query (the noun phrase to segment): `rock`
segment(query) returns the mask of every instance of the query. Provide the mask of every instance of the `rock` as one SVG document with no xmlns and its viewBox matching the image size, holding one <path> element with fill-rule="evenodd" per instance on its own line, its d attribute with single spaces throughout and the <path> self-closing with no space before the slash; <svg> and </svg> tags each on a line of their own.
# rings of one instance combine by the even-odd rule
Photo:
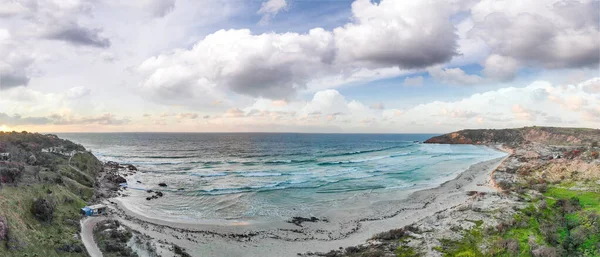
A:
<svg viewBox="0 0 600 257">
<path fill-rule="evenodd" d="M 293 217 L 292 220 L 286 222 L 294 224 L 301 227 L 303 226 L 301 224 L 305 222 L 316 222 L 321 220 L 315 217 L 308 218 L 302 217 Z"/>
<path fill-rule="evenodd" d="M 8 231 L 9 229 L 7 221 L 5 217 L 1 216 L 0 217 L 0 241 L 7 240 L 8 240 Z"/>
<path fill-rule="evenodd" d="M 148 190 L 145 192 L 150 193 L 154 192 L 152 191 L 154 190 Z"/>
<path fill-rule="evenodd" d="M 138 180 L 137 182 L 136 180 L 137 183 L 142 184 L 142 182 Z"/>
<path fill-rule="evenodd" d="M 162 182 L 158 184 L 159 186 L 163 187 L 167 187 L 167 184 L 163 182 Z"/>
<path fill-rule="evenodd" d="M 129 164 L 128 163 L 127 168 L 129 171 L 135 171 L 139 170 L 133 165 Z"/>
<path fill-rule="evenodd" d="M 156 196 L 161 197 L 163 196 L 163 193 L 159 191 L 157 193 L 156 191 Z"/>
<path fill-rule="evenodd" d="M 117 175 L 114 181 L 116 183 L 120 183 L 118 184 L 125 183 L 128 181 L 125 178 L 119 175 Z"/>
</svg>

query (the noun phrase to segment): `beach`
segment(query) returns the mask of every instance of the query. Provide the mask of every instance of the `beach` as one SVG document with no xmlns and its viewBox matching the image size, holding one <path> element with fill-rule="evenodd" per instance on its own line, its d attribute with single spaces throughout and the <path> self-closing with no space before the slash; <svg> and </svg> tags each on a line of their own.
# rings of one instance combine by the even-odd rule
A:
<svg viewBox="0 0 600 257">
<path fill-rule="evenodd" d="M 130 228 L 147 236 L 158 245 L 156 253 L 169 252 L 168 245 L 160 242 L 167 242 L 180 246 L 193 256 L 285 256 L 310 255 L 317 252 L 323 252 L 355 245 L 365 244 L 374 234 L 414 224 L 440 212 L 469 202 L 474 199 L 466 193 L 469 191 L 494 192 L 498 190 L 491 178 L 492 173 L 508 156 L 474 164 L 454 178 L 437 187 L 413 192 L 405 192 L 396 199 L 376 202 L 364 210 L 351 208 L 333 211 L 327 217 L 317 217 L 313 223 L 310 217 L 304 217 L 307 221 L 296 224 L 289 222 L 249 222 L 227 221 L 221 224 L 217 222 L 200 224 L 193 222 L 170 221 L 151 218 L 128 209 L 126 197 L 109 198 L 103 201 L 112 209 L 112 216 Z"/>
</svg>

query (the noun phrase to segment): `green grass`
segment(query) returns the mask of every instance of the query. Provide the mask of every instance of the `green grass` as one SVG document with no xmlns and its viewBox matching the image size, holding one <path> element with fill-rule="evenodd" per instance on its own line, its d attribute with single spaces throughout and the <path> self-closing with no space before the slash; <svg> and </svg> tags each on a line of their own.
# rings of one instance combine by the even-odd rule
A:
<svg viewBox="0 0 600 257">
<path fill-rule="evenodd" d="M 6 216 L 9 226 L 9 237 L 12 239 L 10 244 L 18 248 L 18 251 L 9 251 L 4 245 L 0 246 L 0 256 L 86 256 L 82 253 L 75 253 L 57 252 L 56 248 L 60 247 L 66 244 L 79 244 L 80 242 L 73 237 L 78 233 L 78 226 L 80 217 L 79 209 L 86 205 L 84 201 L 65 187 L 54 184 L 38 184 L 36 185 L 15 187 L 5 186 L 0 190 L 0 216 Z M 48 197 L 56 203 L 53 220 L 49 222 L 40 222 L 33 215 L 30 210 L 34 198 Z M 49 190 L 53 193 L 48 195 Z"/>
<path fill-rule="evenodd" d="M 515 256 L 516 253 L 509 253 L 506 242 L 512 242 L 513 247 L 518 241 L 518 249 L 518 256 L 531 256 L 530 238 L 534 238 L 535 244 L 560 249 L 567 256 L 600 256 L 600 215 L 600 193 L 585 191 L 575 191 L 555 186 L 549 188 L 544 195 L 545 207 L 539 207 L 542 202 L 535 200 L 527 207 L 518 211 L 508 223 L 508 229 L 505 224 L 503 229 L 481 229 L 483 224 L 477 221 L 469 221 L 476 225 L 471 229 L 462 231 L 463 237 L 459 240 L 441 240 L 441 247 L 434 248 L 445 256 L 468 256 L 472 257 L 485 256 L 500 256 L 504 257 Z"/>
<path fill-rule="evenodd" d="M 549 187 L 544 195 L 548 197 L 566 199 L 576 197 L 578 198 L 584 210 L 593 210 L 600 213 L 600 193 L 595 192 L 570 190 L 566 188 L 560 187 Z"/>
</svg>

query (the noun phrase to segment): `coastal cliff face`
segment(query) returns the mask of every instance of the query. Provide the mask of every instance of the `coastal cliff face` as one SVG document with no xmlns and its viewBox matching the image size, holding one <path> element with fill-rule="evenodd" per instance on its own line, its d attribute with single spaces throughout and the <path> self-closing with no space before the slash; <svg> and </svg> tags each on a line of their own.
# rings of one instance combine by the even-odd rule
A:
<svg viewBox="0 0 600 257">
<path fill-rule="evenodd" d="M 489 129 L 463 130 L 430 138 L 424 143 L 445 144 L 506 144 L 510 146 L 515 146 L 530 143 L 537 143 L 549 145 L 578 145 L 600 141 L 600 129 L 570 128 L 540 127 L 525 127 L 514 129 Z"/>
</svg>

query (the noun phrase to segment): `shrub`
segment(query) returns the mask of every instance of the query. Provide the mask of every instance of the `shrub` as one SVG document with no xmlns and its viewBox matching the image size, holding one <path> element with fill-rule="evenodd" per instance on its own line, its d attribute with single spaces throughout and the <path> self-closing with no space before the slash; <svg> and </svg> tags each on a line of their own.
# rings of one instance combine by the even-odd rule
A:
<svg viewBox="0 0 600 257">
<path fill-rule="evenodd" d="M 0 163 L 0 182 L 5 183 L 15 183 L 19 181 L 23 175 L 24 173 L 24 167 L 22 164 L 18 163 Z"/>
<path fill-rule="evenodd" d="M 54 218 L 53 217 L 55 207 L 52 201 L 42 198 L 43 199 L 38 199 L 34 200 L 31 210 L 32 213 L 38 220 L 43 221 L 50 221 Z"/>
<path fill-rule="evenodd" d="M 519 241 L 515 239 L 503 239 L 498 242 L 498 244 L 499 248 L 506 252 L 510 254 L 510 256 L 518 256 L 520 252 L 520 248 Z"/>
<path fill-rule="evenodd" d="M 377 234 L 372 237 L 372 239 L 381 240 L 394 240 L 401 239 L 406 234 L 406 230 L 403 228 L 399 228 L 401 229 L 393 229 L 386 232 L 384 232 Z"/>
<path fill-rule="evenodd" d="M 544 246 L 531 252 L 534 257 L 559 257 L 560 255 L 559 250 L 553 247 Z"/>
<path fill-rule="evenodd" d="M 598 159 L 598 158 L 600 154 L 598 151 L 593 151 L 591 154 L 592 158 L 597 159 Z"/>
</svg>

